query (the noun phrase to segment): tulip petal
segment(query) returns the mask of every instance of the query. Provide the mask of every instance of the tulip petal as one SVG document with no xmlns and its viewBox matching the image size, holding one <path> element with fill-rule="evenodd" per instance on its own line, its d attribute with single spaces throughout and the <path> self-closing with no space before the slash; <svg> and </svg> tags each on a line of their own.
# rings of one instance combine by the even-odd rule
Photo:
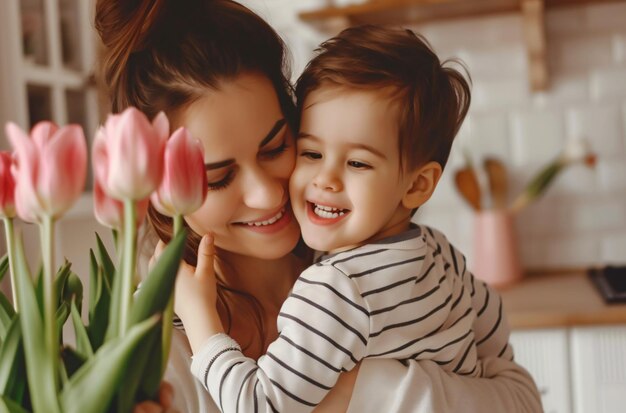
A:
<svg viewBox="0 0 626 413">
<path fill-rule="evenodd" d="M 73 124 L 59 129 L 42 149 L 40 156 L 40 174 L 37 184 L 37 192 L 47 213 L 57 219 L 70 208 L 83 191 L 86 177 L 87 157 L 86 141 L 81 127 Z"/>
<path fill-rule="evenodd" d="M 57 125 L 49 121 L 41 121 L 36 124 L 32 129 L 30 134 L 35 145 L 38 149 L 40 151 L 46 146 L 49 140 L 51 140 L 54 135 L 59 129 Z"/>
</svg>

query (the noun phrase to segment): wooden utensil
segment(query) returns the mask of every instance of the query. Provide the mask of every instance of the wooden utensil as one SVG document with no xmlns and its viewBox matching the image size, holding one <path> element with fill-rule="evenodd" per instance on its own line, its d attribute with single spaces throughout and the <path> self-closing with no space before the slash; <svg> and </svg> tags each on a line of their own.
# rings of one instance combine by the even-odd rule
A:
<svg viewBox="0 0 626 413">
<path fill-rule="evenodd" d="M 487 173 L 489 185 L 489 189 L 492 201 L 492 205 L 494 209 L 506 209 L 508 192 L 508 183 L 506 167 L 504 165 L 498 158 L 488 157 L 483 160 L 483 167 Z"/>
<path fill-rule="evenodd" d="M 479 211 L 481 208 L 481 193 L 479 183 L 475 172 L 471 165 L 458 170 L 455 175 L 455 182 L 458 190 L 464 198 L 474 210 Z"/>
</svg>

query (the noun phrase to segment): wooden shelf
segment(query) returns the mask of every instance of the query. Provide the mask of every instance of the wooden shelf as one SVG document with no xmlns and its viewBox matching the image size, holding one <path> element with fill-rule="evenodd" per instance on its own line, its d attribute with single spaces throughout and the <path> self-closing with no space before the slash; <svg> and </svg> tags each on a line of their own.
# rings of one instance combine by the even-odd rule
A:
<svg viewBox="0 0 626 413">
<path fill-rule="evenodd" d="M 548 89 L 548 74 L 546 58 L 545 17 L 545 9 L 577 5 L 624 1 L 626 0 L 371 0 L 367 2 L 341 7 L 330 7 L 299 13 L 300 19 L 326 30 L 338 30 L 352 25 L 367 24 L 411 24 L 505 13 L 522 13 L 526 43 L 529 57 L 529 82 L 532 90 L 537 91 Z"/>
</svg>

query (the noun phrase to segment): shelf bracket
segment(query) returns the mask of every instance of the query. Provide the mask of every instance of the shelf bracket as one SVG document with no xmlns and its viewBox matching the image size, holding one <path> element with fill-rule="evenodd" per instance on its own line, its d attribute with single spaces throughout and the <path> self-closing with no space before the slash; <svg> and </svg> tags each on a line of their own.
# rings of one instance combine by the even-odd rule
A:
<svg viewBox="0 0 626 413">
<path fill-rule="evenodd" d="M 530 86 L 533 91 L 545 91 L 548 87 L 547 48 L 545 24 L 545 0 L 521 0 L 521 6 L 526 45 L 527 49 L 529 66 L 528 69 Z"/>
</svg>

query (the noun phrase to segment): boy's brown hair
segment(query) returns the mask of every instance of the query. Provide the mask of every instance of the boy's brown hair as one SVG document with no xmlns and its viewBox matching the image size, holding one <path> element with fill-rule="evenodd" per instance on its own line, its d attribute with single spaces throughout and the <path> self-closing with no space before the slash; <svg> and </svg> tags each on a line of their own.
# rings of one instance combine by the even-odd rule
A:
<svg viewBox="0 0 626 413">
<path fill-rule="evenodd" d="M 347 28 L 336 36 L 321 44 L 317 50 L 318 54 L 307 66 L 297 82 L 296 93 L 300 113 L 307 94 L 322 86 L 334 86 L 361 89 L 379 90 L 383 88 L 391 88 L 394 92 L 392 99 L 399 109 L 398 128 L 399 132 L 398 141 L 402 170 L 409 171 L 430 161 L 438 162 L 443 169 L 447 161 L 453 141 L 469 108 L 470 102 L 470 85 L 459 71 L 443 66 L 447 61 L 442 63 L 424 38 L 407 29 L 395 29 L 369 25 Z"/>
</svg>

